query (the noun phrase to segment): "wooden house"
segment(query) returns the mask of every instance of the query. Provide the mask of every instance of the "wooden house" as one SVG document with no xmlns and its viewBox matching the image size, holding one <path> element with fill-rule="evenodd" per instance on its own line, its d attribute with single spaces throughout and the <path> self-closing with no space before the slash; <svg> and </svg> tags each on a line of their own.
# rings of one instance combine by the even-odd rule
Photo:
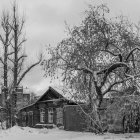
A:
<svg viewBox="0 0 140 140">
<path fill-rule="evenodd" d="M 64 97 L 54 89 L 51 87 L 49 87 L 47 91 L 34 103 L 23 108 L 19 110 L 18 115 L 18 124 L 21 126 L 38 127 L 52 127 L 55 125 L 60 126 L 64 124 L 63 109 L 64 105 L 72 105 L 76 103 L 70 101 Z"/>
<path fill-rule="evenodd" d="M 53 88 L 49 87 L 47 91 L 34 103 L 23 108 L 19 110 L 18 117 L 19 124 L 20 126 L 39 127 L 53 127 L 54 125 L 59 126 L 64 126 L 65 131 L 66 130 L 75 131 L 88 131 L 89 124 L 90 122 L 87 117 L 82 111 L 78 103 L 78 105 L 72 101 L 69 100 L 64 97 Z M 101 115 L 101 121 L 105 127 L 107 131 L 112 132 L 140 132 L 140 108 L 136 103 L 136 107 L 134 106 L 130 106 L 131 104 L 126 105 L 124 100 L 121 104 L 124 104 L 124 112 L 120 113 L 116 112 L 118 114 L 114 114 L 115 108 L 113 108 L 114 111 L 110 110 L 110 112 L 106 111 L 107 106 L 110 106 L 114 101 L 114 106 L 116 102 L 117 104 L 118 99 L 116 98 L 112 98 L 110 99 L 105 97 L 101 105 L 99 112 Z M 88 112 L 89 108 L 90 107 L 85 104 L 81 104 L 83 109 L 87 112 Z M 129 88 L 130 96 L 132 92 L 133 93 Z M 131 111 L 126 111 L 130 109 L 131 107 Z M 126 90 L 125 93 L 127 92 Z"/>
</svg>

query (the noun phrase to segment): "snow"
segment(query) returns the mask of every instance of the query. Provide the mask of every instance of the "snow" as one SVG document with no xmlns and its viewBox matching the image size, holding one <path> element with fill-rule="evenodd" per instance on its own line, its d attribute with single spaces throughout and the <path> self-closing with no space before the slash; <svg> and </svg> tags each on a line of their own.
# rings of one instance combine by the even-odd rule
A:
<svg viewBox="0 0 140 140">
<path fill-rule="evenodd" d="M 48 129 L 44 128 L 42 129 L 38 129 L 26 127 L 22 127 L 14 126 L 13 128 L 6 130 L 0 130 L 0 140 L 140 140 L 140 133 L 136 133 L 120 134 L 115 134 L 107 133 L 103 135 L 96 135 L 92 133 L 84 132 L 74 132 L 70 131 L 60 130 L 58 128 L 52 129 Z"/>
</svg>

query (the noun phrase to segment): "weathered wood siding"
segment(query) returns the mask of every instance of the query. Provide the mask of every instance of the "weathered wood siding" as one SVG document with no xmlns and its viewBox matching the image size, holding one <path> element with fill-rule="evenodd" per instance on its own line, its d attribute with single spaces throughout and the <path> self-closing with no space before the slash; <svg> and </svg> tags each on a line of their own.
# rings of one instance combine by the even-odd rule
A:
<svg viewBox="0 0 140 140">
<path fill-rule="evenodd" d="M 71 105 L 73 106 L 66 105 L 64 108 L 64 128 L 65 130 L 76 131 L 89 131 L 89 128 L 88 127 L 90 122 L 87 118 L 87 116 L 83 113 L 82 112 L 82 111 L 78 105 Z M 108 115 L 107 113 L 106 115 L 104 110 L 100 110 L 102 124 L 104 129 L 105 129 L 111 132 L 123 132 L 123 122 L 122 118 L 118 117 L 120 118 L 115 119 L 113 118 L 113 114 L 108 113 Z"/>
<path fill-rule="evenodd" d="M 85 131 L 87 129 L 86 116 L 81 112 L 78 110 L 80 109 L 79 106 L 71 105 L 73 106 L 67 106 L 67 104 L 64 108 L 64 128 L 65 130 L 76 131 Z"/>
</svg>

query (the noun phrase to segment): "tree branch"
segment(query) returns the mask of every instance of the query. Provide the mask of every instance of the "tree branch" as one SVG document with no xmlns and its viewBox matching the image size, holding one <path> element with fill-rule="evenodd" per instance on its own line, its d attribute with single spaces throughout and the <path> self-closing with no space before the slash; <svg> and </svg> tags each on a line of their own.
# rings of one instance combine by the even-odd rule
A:
<svg viewBox="0 0 140 140">
<path fill-rule="evenodd" d="M 6 55 L 8 56 L 14 54 L 14 52 L 11 52 Z"/>
<path fill-rule="evenodd" d="M 19 75 L 22 69 L 23 65 L 24 59 L 22 59 L 18 66 L 18 71 L 17 75 Z"/>
<path fill-rule="evenodd" d="M 115 69 L 119 67 L 124 67 L 129 68 L 127 64 L 122 62 L 118 62 L 114 64 L 113 64 L 108 68 L 100 71 L 96 73 L 98 74 L 96 75 L 102 74 L 106 74 L 104 73 L 109 74 L 110 73 Z"/>
<path fill-rule="evenodd" d="M 23 39 L 18 45 L 18 47 L 22 45 L 26 40 L 27 39 Z"/>
<path fill-rule="evenodd" d="M 22 80 L 29 71 L 34 67 L 39 64 L 42 60 L 42 54 L 41 56 L 38 62 L 37 62 L 33 64 L 28 68 L 27 67 L 27 71 L 26 69 L 24 73 L 23 71 L 23 73 L 19 79 L 17 83 L 18 86 Z"/>
<path fill-rule="evenodd" d="M 117 62 L 119 63 L 116 63 L 112 65 L 108 68 L 100 71 L 100 72 L 97 73 L 97 75 L 102 74 L 104 74 L 103 81 L 101 83 L 101 88 L 105 83 L 107 78 L 110 73 L 117 68 L 122 67 L 126 67 L 128 70 L 129 68 L 127 64 L 122 62 Z"/>
<path fill-rule="evenodd" d="M 8 57 L 9 60 L 14 64 L 15 63 L 13 59 L 12 61 L 12 59 Z"/>
<path fill-rule="evenodd" d="M 140 76 L 140 74 L 136 75 L 133 75 L 135 76 L 129 75 L 128 74 L 129 77 L 124 79 L 120 81 L 118 81 L 109 86 L 109 88 L 102 94 L 104 95 L 112 89 L 113 87 L 114 86 L 118 84 L 120 84 L 128 80 L 133 79 L 134 81 L 135 78 Z"/>
<path fill-rule="evenodd" d="M 85 73 L 89 74 L 93 74 L 93 71 L 91 69 L 87 68 L 83 67 L 85 68 L 76 68 L 76 70 L 79 70 L 84 72 Z"/>
<path fill-rule="evenodd" d="M 5 64 L 1 57 L 0 56 L 0 61 L 1 61 L 4 66 Z"/>
<path fill-rule="evenodd" d="M 4 45 L 5 43 L 5 42 L 1 35 L 0 36 L 0 40 L 1 40 Z"/>
<path fill-rule="evenodd" d="M 110 54 L 114 56 L 118 56 L 120 54 L 115 54 L 112 52 L 108 50 L 100 50 L 100 51 L 109 53 Z"/>
<path fill-rule="evenodd" d="M 140 48 L 138 47 L 135 48 L 131 50 L 126 58 L 126 62 L 127 62 L 129 58 L 135 50 L 139 50 L 140 52 Z"/>
<path fill-rule="evenodd" d="M 69 67 L 74 68 L 75 68 L 75 70 L 83 71 L 84 73 L 88 73 L 93 74 L 93 71 L 90 69 L 86 67 L 84 67 L 78 68 L 77 66 L 73 66 L 68 62 L 58 53 L 56 54 L 59 55 L 60 58 L 65 62 L 66 62 Z"/>
<path fill-rule="evenodd" d="M 17 61 L 19 62 L 21 59 L 27 57 L 27 55 L 23 55 L 19 57 Z"/>
</svg>

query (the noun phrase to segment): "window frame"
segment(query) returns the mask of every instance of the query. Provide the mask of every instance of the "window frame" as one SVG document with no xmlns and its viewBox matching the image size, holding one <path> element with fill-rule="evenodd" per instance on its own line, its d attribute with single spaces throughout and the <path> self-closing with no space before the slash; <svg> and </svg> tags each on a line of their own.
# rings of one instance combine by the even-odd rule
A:
<svg viewBox="0 0 140 140">
<path fill-rule="evenodd" d="M 58 107 L 57 109 L 56 107 L 56 123 L 59 124 L 63 125 L 63 108 L 62 107 Z"/>
<path fill-rule="evenodd" d="M 53 117 L 54 113 L 54 110 L 51 106 L 49 109 L 48 107 L 48 123 L 53 123 L 54 121 L 54 115 Z"/>
<path fill-rule="evenodd" d="M 45 122 L 45 110 L 46 109 L 42 108 L 40 110 L 40 122 L 43 123 Z"/>
</svg>

